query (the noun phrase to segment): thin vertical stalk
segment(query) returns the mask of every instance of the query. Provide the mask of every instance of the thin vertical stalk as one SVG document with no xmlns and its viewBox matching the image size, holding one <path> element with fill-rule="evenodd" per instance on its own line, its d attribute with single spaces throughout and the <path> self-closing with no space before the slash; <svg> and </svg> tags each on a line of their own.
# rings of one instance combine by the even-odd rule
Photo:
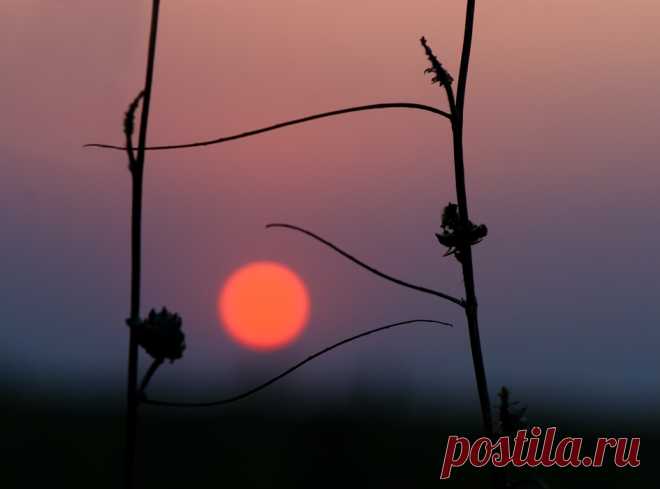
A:
<svg viewBox="0 0 660 489">
<path fill-rule="evenodd" d="M 457 83 L 457 106 L 458 112 L 461 118 L 461 128 L 467 80 L 470 56 L 472 41 L 474 24 L 475 8 L 475 0 L 468 0 L 467 4 L 464 37 L 459 72 L 459 77 Z"/>
<path fill-rule="evenodd" d="M 134 326 L 140 318 L 141 258 L 141 229 L 142 213 L 143 179 L 148 122 L 153 79 L 160 0 L 153 0 L 145 85 L 136 161 L 131 168 L 132 182 L 131 248 L 131 265 L 130 328 L 128 366 L 127 393 L 125 471 L 125 489 L 132 489 L 134 485 L 134 476 L 137 434 L 137 410 L 139 401 L 137 393 L 138 373 L 138 346 Z"/>
<path fill-rule="evenodd" d="M 455 116 L 452 121 L 456 190 L 459 213 L 463 229 L 468 229 L 469 218 L 464 166 L 463 139 L 464 103 L 474 22 L 475 0 L 468 0 L 467 6 L 465 30 L 460 64 L 455 107 Z M 466 305 L 465 309 L 474 369 L 481 410 L 484 429 L 487 436 L 492 436 L 494 431 L 486 376 L 478 326 L 478 307 L 476 295 L 471 247 L 467 246 L 462 252 L 462 271 L 466 296 Z"/>
</svg>

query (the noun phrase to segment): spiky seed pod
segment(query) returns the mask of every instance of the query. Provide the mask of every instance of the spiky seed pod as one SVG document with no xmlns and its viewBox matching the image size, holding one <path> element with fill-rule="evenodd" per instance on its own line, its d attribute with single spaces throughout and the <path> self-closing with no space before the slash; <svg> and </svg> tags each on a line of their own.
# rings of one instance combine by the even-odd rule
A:
<svg viewBox="0 0 660 489">
<path fill-rule="evenodd" d="M 484 224 L 476 225 L 469 220 L 467 229 L 463 229 L 459 214 L 458 205 L 449 202 L 443 211 L 441 226 L 443 232 L 436 234 L 438 241 L 448 249 L 444 256 L 454 255 L 460 263 L 462 260 L 462 253 L 465 248 L 477 244 L 487 236 L 488 232 L 487 228 Z"/>
<path fill-rule="evenodd" d="M 423 73 L 433 73 L 432 84 L 437 83 L 441 86 L 449 87 L 453 81 L 453 77 L 449 73 L 442 65 L 432 51 L 424 36 L 420 40 L 420 41 L 431 64 L 431 67 L 426 69 Z"/>
<path fill-rule="evenodd" d="M 516 431 L 525 427 L 526 419 L 525 417 L 526 407 L 521 408 L 513 407 L 519 404 L 518 402 L 511 402 L 509 390 L 503 386 L 498 395 L 500 399 L 499 414 L 499 430 L 504 435 L 511 435 L 516 432 Z"/>
<path fill-rule="evenodd" d="M 177 359 L 181 358 L 185 349 L 185 336 L 181 329 L 182 323 L 181 317 L 178 314 L 169 312 L 165 307 L 159 313 L 152 309 L 149 313 L 147 318 L 138 322 L 134 326 L 138 343 L 150 355 L 155 359 L 161 361 L 168 359 L 172 362 Z"/>
</svg>

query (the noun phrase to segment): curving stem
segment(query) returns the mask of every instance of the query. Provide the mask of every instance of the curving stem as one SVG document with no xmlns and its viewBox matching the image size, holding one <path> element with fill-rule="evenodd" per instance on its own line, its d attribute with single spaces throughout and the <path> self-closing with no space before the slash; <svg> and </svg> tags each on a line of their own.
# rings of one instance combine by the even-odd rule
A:
<svg viewBox="0 0 660 489">
<path fill-rule="evenodd" d="M 322 355 L 341 346 L 367 336 L 389 329 L 399 326 L 417 323 L 422 323 L 436 325 L 442 325 L 452 327 L 451 323 L 441 321 L 426 319 L 414 319 L 393 323 L 363 332 L 338 342 L 315 353 L 286 370 L 282 373 L 257 386 L 237 395 L 215 401 L 199 402 L 183 402 L 165 401 L 150 399 L 143 397 L 142 402 L 146 404 L 169 407 L 210 407 L 224 405 L 239 401 L 248 397 L 264 389 L 279 380 L 287 376 L 304 365 Z"/>
<path fill-rule="evenodd" d="M 468 228 L 469 220 L 464 164 L 463 140 L 464 103 L 474 23 L 475 0 L 468 0 L 466 12 L 465 30 L 460 65 L 454 116 L 452 120 L 452 125 L 457 202 L 459 209 L 459 217 L 464 228 Z M 472 253 L 471 246 L 465 248 L 461 262 L 466 296 L 466 316 L 476 381 L 485 433 L 489 437 L 494 434 L 490 401 L 478 325 L 478 306 L 475 287 Z"/>
<path fill-rule="evenodd" d="M 149 368 L 145 374 L 139 388 L 138 393 L 138 399 L 143 400 L 145 396 L 145 392 L 148 385 L 151 379 L 156 372 L 159 367 L 163 364 L 163 358 L 155 358 Z"/>
<path fill-rule="evenodd" d="M 181 144 L 154 146 L 146 147 L 145 150 L 169 150 L 191 148 L 207 146 L 219 144 L 260 134 L 282 128 L 324 118 L 355 112 L 395 108 L 404 108 L 425 111 L 451 119 L 450 114 L 431 106 L 416 103 L 400 102 L 395 102 L 391 103 L 380 103 L 346 108 L 317 114 L 287 121 L 262 128 L 220 138 L 195 142 Z M 126 150 L 126 147 L 114 145 L 98 143 L 84 144 L 84 147 L 91 147 L 118 150 Z"/>
<path fill-rule="evenodd" d="M 493 424 L 486 376 L 478 324 L 478 311 L 471 246 L 467 246 L 462 252 L 461 264 L 466 296 L 466 304 L 465 309 L 476 380 L 485 433 L 490 437 L 493 433 Z M 458 129 L 454 134 L 454 153 L 456 173 L 459 213 L 462 224 L 466 229 L 469 220 L 463 170 L 462 130 Z"/>
<path fill-rule="evenodd" d="M 266 228 L 283 228 L 297 231 L 311 237 L 327 246 L 359 266 L 384 279 L 401 286 L 442 298 L 460 306 L 464 308 L 466 304 L 464 300 L 456 298 L 450 295 L 431 289 L 425 287 L 412 284 L 391 276 L 380 271 L 356 258 L 329 241 L 310 231 L 300 227 L 283 223 L 274 223 L 266 225 Z"/>
</svg>

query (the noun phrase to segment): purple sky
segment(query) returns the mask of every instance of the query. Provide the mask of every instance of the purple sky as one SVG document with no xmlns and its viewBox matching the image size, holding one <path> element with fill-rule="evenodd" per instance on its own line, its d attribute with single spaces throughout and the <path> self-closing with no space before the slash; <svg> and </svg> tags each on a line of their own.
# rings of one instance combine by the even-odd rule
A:
<svg viewBox="0 0 660 489">
<path fill-rule="evenodd" d="M 392 321 L 424 316 L 457 323 L 453 330 L 418 327 L 390 332 L 333 353 L 288 380 L 287 392 L 323 392 L 339 400 L 363 384 L 403 393 L 426 407 L 452 402 L 445 393 L 476 400 L 465 324 L 457 308 L 380 281 L 302 236 L 262 228 L 266 222 L 283 221 L 311 228 L 376 266 L 406 280 L 462 295 L 459 269 L 435 242 L 443 206 L 454 198 L 449 126 L 432 114 L 394 110 L 349 115 L 210 148 L 148 155 L 145 188 L 143 310 L 166 305 L 183 315 L 188 347 L 184 360 L 158 374 L 153 390 L 186 389 L 180 396 L 209 399 L 244 387 L 242 372 L 260 380 L 338 339 Z M 660 5 L 652 0 L 539 2 L 491 0 L 479 3 L 466 113 L 466 162 L 472 218 L 489 226 L 490 236 L 474 249 L 483 341 L 491 392 L 506 383 L 524 398 L 552 395 L 581 405 L 626 407 L 658 402 L 660 234 L 659 166 L 660 62 L 657 46 Z M 148 1 L 8 0 L 0 8 L 0 187 L 2 343 L 2 374 L 28 388 L 72 389 L 72 377 L 90 388 L 122 391 L 125 374 L 130 180 L 124 154 L 80 148 L 86 142 L 120 143 L 122 114 L 143 83 Z M 417 39 L 424 34 L 446 67 L 456 74 L 464 1 L 418 1 L 415 6 L 393 1 L 332 2 L 284 0 L 276 2 L 190 0 L 163 3 L 150 136 L 151 143 L 173 143 L 217 137 L 317 112 L 374 102 L 406 101 L 445 106 L 442 94 L 423 73 L 427 63 Z M 311 323 L 297 342 L 281 351 L 257 354 L 233 343 L 218 325 L 215 304 L 220 285 L 234 269 L 256 259 L 286 263 L 308 283 L 312 302 Z"/>
</svg>

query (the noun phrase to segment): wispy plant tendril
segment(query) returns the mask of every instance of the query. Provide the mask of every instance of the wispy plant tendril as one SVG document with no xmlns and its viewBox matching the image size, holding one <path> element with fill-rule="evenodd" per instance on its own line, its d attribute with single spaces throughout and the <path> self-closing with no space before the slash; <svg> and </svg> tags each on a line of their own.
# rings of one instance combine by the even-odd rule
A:
<svg viewBox="0 0 660 489">
<path fill-rule="evenodd" d="M 465 307 L 464 301 L 445 293 L 421 286 L 415 285 L 404 281 L 384 273 L 369 265 L 343 250 L 331 242 L 308 230 L 294 225 L 282 223 L 272 223 L 265 226 L 268 228 L 283 228 L 297 231 L 311 237 L 327 246 L 359 266 L 384 279 L 397 284 L 401 286 L 429 294 L 442 298 L 460 306 Z"/>
<path fill-rule="evenodd" d="M 326 112 L 287 121 L 262 128 L 220 138 L 189 143 L 169 145 L 149 146 L 143 149 L 150 151 L 181 149 L 208 146 L 223 143 L 256 135 L 286 127 L 324 118 L 355 112 L 394 108 L 403 108 L 427 111 L 446 118 L 451 119 L 451 115 L 449 113 L 427 105 L 415 103 L 401 102 L 395 102 L 393 103 L 382 103 L 352 107 Z M 84 147 L 91 147 L 118 150 L 126 150 L 126 146 L 121 146 L 98 143 L 84 144 Z"/>
<path fill-rule="evenodd" d="M 147 404 L 170 407 L 208 407 L 224 405 L 244 399 L 262 390 L 288 375 L 316 358 L 341 346 L 356 340 L 373 334 L 399 326 L 415 324 L 416 323 L 447 326 L 452 327 L 451 323 L 441 321 L 426 319 L 413 319 L 390 324 L 366 331 L 338 342 L 311 355 L 286 370 L 280 374 L 257 386 L 237 395 L 230 397 L 214 401 L 202 402 L 177 402 L 156 400 L 147 398 L 144 394 L 144 390 L 148 381 L 147 377 L 143 382 L 142 395 L 142 402 Z M 157 369 L 160 364 L 154 363 L 152 366 L 153 370 Z M 153 372 L 151 372 L 150 379 Z"/>
</svg>

